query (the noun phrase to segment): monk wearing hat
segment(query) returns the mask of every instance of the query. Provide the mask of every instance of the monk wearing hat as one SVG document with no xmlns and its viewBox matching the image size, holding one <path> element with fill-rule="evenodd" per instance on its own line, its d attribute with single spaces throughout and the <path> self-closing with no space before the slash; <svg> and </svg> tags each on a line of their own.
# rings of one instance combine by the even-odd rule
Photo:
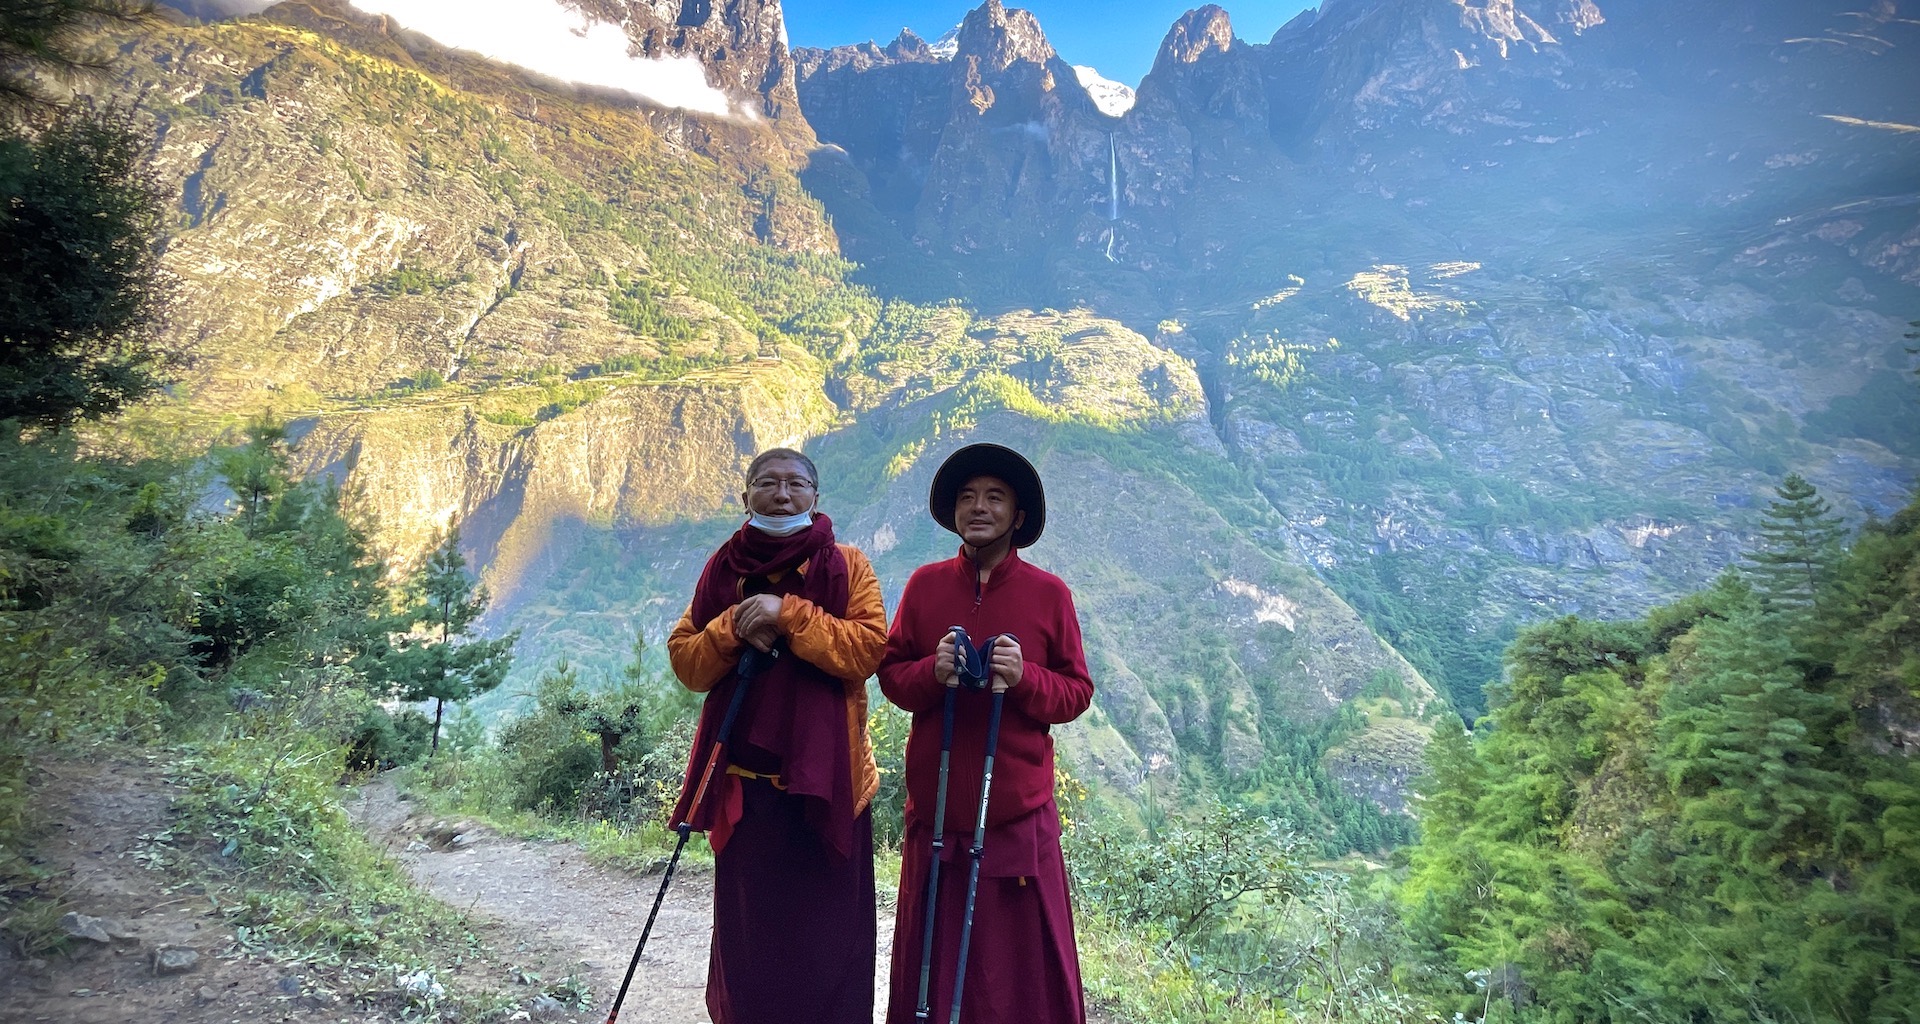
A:
<svg viewBox="0 0 1920 1024">
<path fill-rule="evenodd" d="M 970 1024 L 1082 1024 L 1085 1012 L 1054 790 L 1052 726 L 1071 722 L 1088 708 L 1093 692 L 1072 597 L 1063 580 L 1023 560 L 1018 552 L 1040 538 L 1047 514 L 1040 476 L 1025 458 L 1000 444 L 973 444 L 954 452 L 937 472 L 928 497 L 932 517 L 962 540 L 955 557 L 916 569 L 904 589 L 878 672 L 884 696 L 913 715 L 905 754 L 906 821 L 891 970 L 888 1024 L 915 1022 L 920 994 L 925 914 L 932 906 L 935 925 L 926 1020 L 949 1021 L 965 918 L 968 863 L 978 811 L 991 701 L 987 693 L 956 693 L 944 821 L 934 821 L 947 690 L 960 682 L 955 625 L 976 645 L 993 640 L 987 660 L 991 688 L 1004 694 L 959 1019 Z M 936 828 L 944 832 L 938 892 L 926 892 Z"/>
</svg>

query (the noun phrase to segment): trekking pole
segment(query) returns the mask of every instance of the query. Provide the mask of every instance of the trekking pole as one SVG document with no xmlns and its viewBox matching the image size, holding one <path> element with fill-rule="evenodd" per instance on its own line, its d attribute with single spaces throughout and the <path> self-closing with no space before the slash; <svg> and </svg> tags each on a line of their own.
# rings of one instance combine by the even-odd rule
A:
<svg viewBox="0 0 1920 1024">
<path fill-rule="evenodd" d="M 944 851 L 944 821 L 954 720 L 955 696 L 958 685 L 947 687 L 943 704 L 942 736 L 930 863 L 924 905 L 923 949 L 915 1016 L 917 1020 L 928 1020 L 930 1012 L 929 999 L 930 977 L 941 866 L 941 856 Z M 956 626 L 950 629 L 956 640 L 956 661 L 965 658 L 961 651 L 963 643 L 975 663 L 979 660 L 963 628 Z M 979 666 L 963 661 L 964 668 L 971 669 Z"/>
<path fill-rule="evenodd" d="M 779 656 L 778 648 L 764 652 L 749 646 L 743 653 L 737 668 L 737 682 L 685 818 L 676 827 L 678 838 L 643 930 L 605 1024 L 616 1024 L 620 1009 L 632 980 L 682 853 L 692 832 L 691 820 L 701 807 L 716 767 L 721 761 L 724 749 L 753 675 Z"/>
<path fill-rule="evenodd" d="M 989 797 L 1005 691 L 997 688 L 993 691 L 985 750 L 982 784 L 973 841 L 970 851 L 971 862 L 949 1020 L 949 1024 L 959 1024 L 972 925 L 983 853 Z M 995 639 L 989 639 L 984 647 L 983 664 L 989 657 Z"/>
</svg>

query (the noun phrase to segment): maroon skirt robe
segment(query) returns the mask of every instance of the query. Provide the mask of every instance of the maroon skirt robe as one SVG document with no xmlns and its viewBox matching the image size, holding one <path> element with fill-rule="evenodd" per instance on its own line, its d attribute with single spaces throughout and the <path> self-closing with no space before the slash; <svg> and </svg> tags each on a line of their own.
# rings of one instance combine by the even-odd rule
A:
<svg viewBox="0 0 1920 1024">
<path fill-rule="evenodd" d="M 1085 1009 L 1056 807 L 1050 803 L 1019 820 L 988 830 L 974 912 L 961 1017 L 962 1024 L 1085 1024 Z M 931 829 L 909 818 L 903 842 L 898 915 L 893 939 L 887 1024 L 914 1024 L 923 947 L 925 894 L 931 851 Z M 970 864 L 971 831 L 946 835 L 928 995 L 930 1021 L 949 1021 Z"/>
<path fill-rule="evenodd" d="M 875 890 L 870 809 L 855 818 L 853 856 L 843 856 L 808 825 L 804 800 L 778 791 L 769 781 L 747 780 L 743 787 L 744 814 L 715 860 L 715 918 L 709 964 L 707 1008 L 715 1024 L 788 1024 L 803 1021 L 824 1024 L 872 1024 L 876 952 Z"/>
</svg>

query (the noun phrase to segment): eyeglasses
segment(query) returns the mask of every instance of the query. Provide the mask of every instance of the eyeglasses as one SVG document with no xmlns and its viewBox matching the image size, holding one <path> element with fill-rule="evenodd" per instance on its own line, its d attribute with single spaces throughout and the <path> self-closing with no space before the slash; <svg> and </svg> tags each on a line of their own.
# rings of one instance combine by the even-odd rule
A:
<svg viewBox="0 0 1920 1024">
<path fill-rule="evenodd" d="M 757 492 L 772 493 L 783 487 L 795 491 L 814 491 L 817 485 L 812 481 L 802 477 L 762 477 L 754 480 L 749 485 L 751 489 Z"/>
</svg>

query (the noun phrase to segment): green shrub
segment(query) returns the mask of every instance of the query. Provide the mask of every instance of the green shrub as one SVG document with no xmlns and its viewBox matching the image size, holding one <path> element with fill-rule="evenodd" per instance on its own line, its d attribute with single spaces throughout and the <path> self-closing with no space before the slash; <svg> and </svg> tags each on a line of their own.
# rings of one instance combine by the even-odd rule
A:
<svg viewBox="0 0 1920 1024">
<path fill-rule="evenodd" d="M 432 723 L 423 713 L 411 708 L 404 709 L 396 715 L 377 705 L 368 710 L 353 734 L 347 756 L 347 767 L 354 771 L 368 771 L 388 769 L 416 762 L 426 756 L 429 747 Z"/>
</svg>

